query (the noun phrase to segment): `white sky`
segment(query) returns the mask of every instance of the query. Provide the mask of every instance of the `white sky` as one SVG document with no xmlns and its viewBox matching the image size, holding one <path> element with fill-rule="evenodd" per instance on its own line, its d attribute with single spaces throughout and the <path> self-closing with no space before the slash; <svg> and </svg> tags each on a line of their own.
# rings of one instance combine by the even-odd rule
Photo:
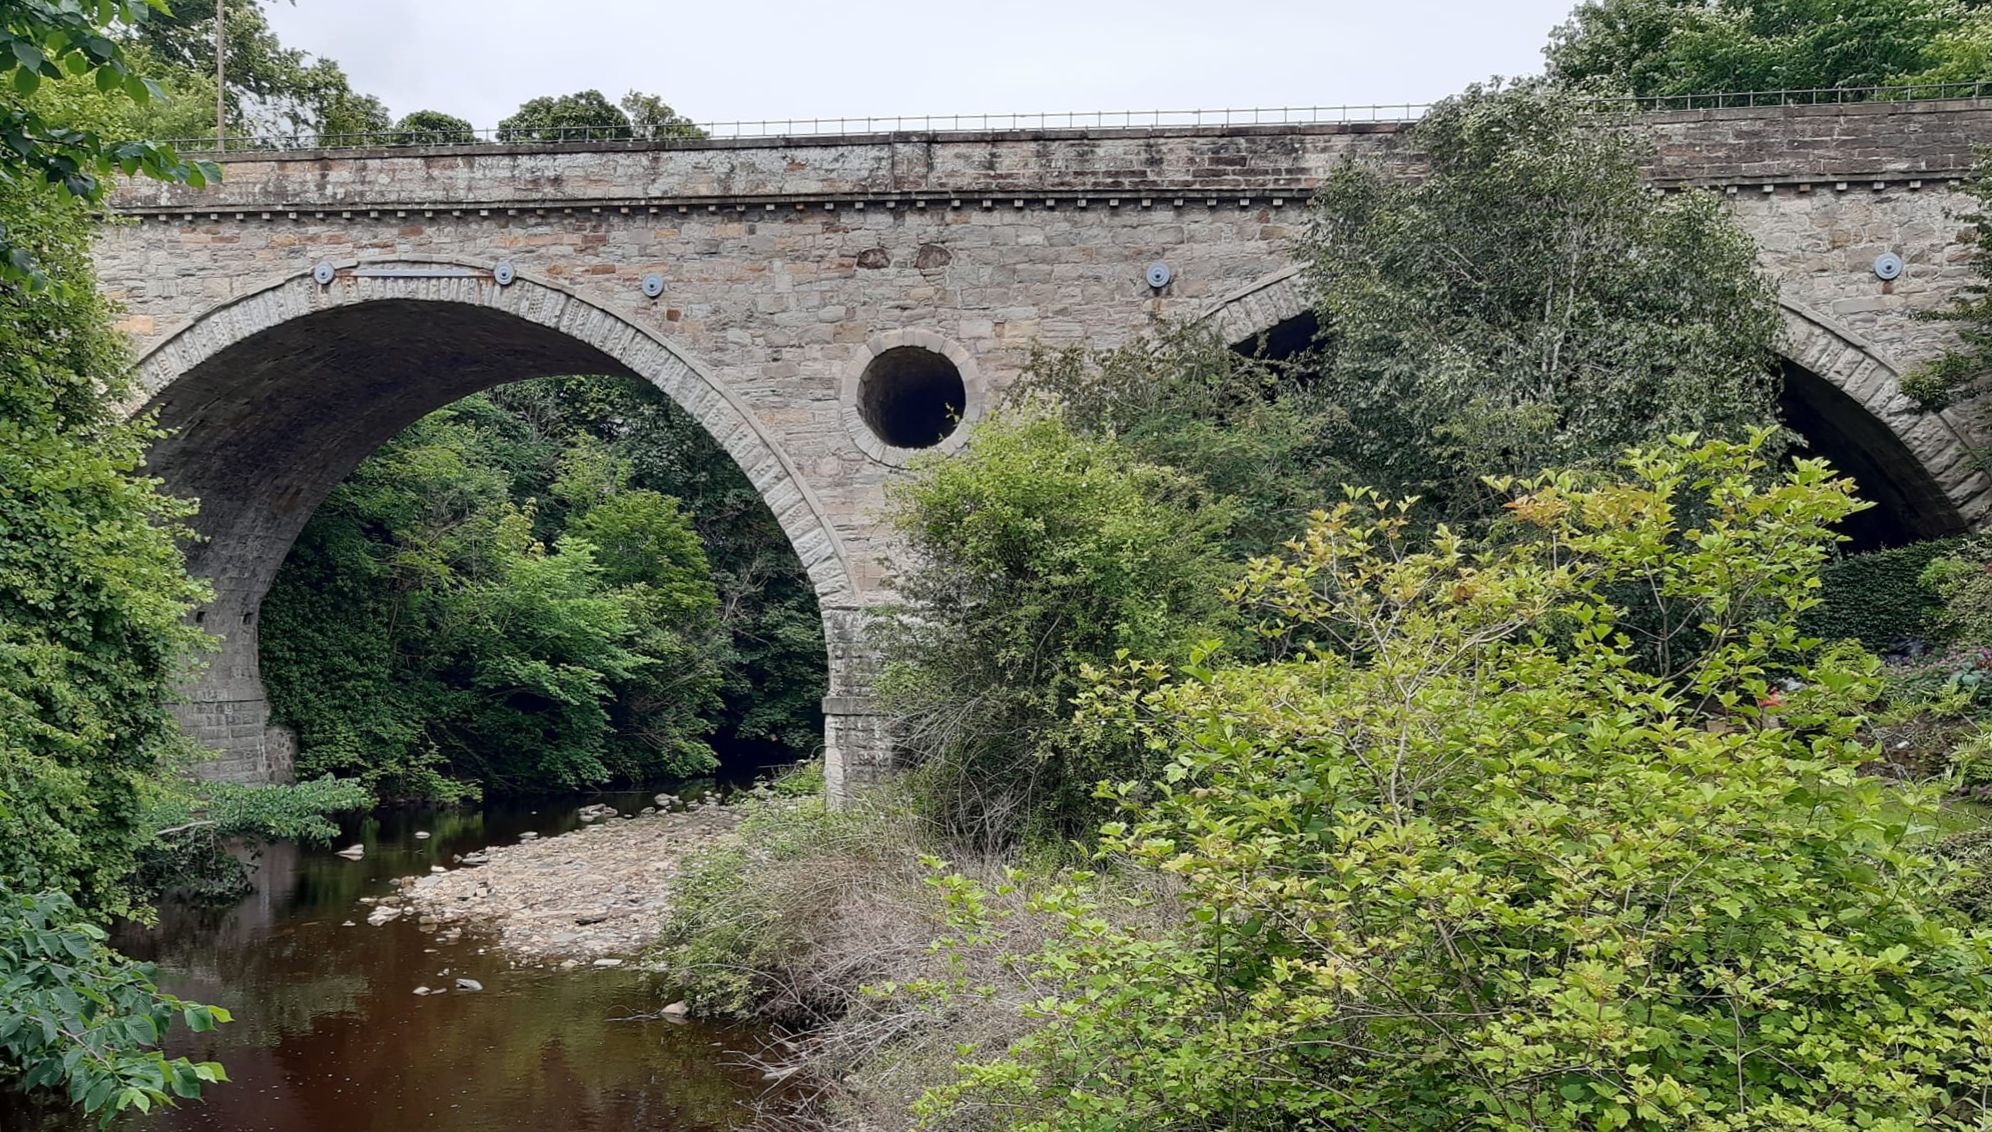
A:
<svg viewBox="0 0 1992 1132">
<path fill-rule="evenodd" d="M 339 60 L 360 91 L 382 97 L 396 117 L 416 109 L 440 109 L 489 128 L 527 98 L 596 87 L 614 100 L 631 87 L 657 94 L 696 121 L 880 115 L 1335 105 L 1431 101 L 1477 79 L 1539 71 L 1541 45 L 1576 0 L 930 0 L 924 3 L 832 0 L 272 0 L 269 15 L 284 44 Z"/>
</svg>

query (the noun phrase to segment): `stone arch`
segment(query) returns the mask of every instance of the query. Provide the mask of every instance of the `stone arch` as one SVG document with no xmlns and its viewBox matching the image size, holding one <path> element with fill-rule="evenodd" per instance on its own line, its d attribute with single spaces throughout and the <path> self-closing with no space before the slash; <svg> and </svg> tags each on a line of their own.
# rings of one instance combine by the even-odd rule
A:
<svg viewBox="0 0 1992 1132">
<path fill-rule="evenodd" d="M 292 753 L 287 733 L 269 727 L 254 627 L 260 603 L 290 546 L 325 494 L 369 453 L 420 416 L 483 389 L 529 377 L 598 372 L 646 379 L 685 409 L 735 460 L 769 506 L 813 582 L 829 644 L 825 758 L 833 793 L 841 794 L 851 765 L 870 767 L 877 727 L 868 710 L 866 658 L 851 560 L 822 504 L 779 443 L 741 399 L 683 351 L 635 323 L 544 280 L 518 275 L 502 286 L 488 267 L 454 261 L 399 258 L 338 264 L 329 284 L 307 273 L 284 278 L 206 311 L 146 353 L 136 364 L 139 409 L 156 413 L 168 435 L 154 445 L 148 465 L 173 492 L 202 500 L 195 526 L 204 538 L 188 550 L 191 569 L 214 580 L 216 598 L 198 617 L 222 643 L 179 711 L 188 730 L 222 756 L 205 774 L 263 782 L 288 775 Z"/>
<path fill-rule="evenodd" d="M 1282 328 L 1295 328 L 1311 339 L 1313 310 L 1301 265 L 1296 264 L 1272 272 L 1225 296 L 1209 307 L 1198 321 L 1212 329 L 1226 343 L 1242 349 L 1254 346 L 1262 336 L 1271 339 L 1279 336 Z"/>
<path fill-rule="evenodd" d="M 1992 479 L 1981 466 L 1968 433 L 1952 413 L 1926 411 L 1899 390 L 1900 368 L 1882 352 L 1850 330 L 1799 304 L 1781 301 L 1785 335 L 1782 352 L 1786 381 L 1784 407 L 1788 421 L 1856 482 L 1876 507 L 1849 524 L 1858 540 L 1877 545 L 1952 533 L 1982 524 L 1992 500 Z"/>
</svg>

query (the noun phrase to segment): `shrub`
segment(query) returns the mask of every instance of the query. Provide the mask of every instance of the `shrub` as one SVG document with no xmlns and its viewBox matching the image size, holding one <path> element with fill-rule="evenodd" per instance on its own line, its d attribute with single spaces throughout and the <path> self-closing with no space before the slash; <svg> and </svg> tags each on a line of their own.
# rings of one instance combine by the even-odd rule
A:
<svg viewBox="0 0 1992 1132">
<path fill-rule="evenodd" d="M 155 969 L 119 956 L 105 945 L 106 933 L 88 922 L 74 904 L 60 893 L 21 896 L 0 885 L 0 1022 L 0 1058 L 26 1089 L 66 1086 L 72 1101 L 86 1113 L 101 1113 L 106 1126 L 117 1113 L 132 1109 L 144 1112 L 178 1098 L 198 1098 L 202 1084 L 227 1080 L 219 1064 L 167 1058 L 157 1048 L 177 1018 L 196 1032 L 230 1020 L 226 1011 L 161 994 L 154 985 Z"/>
<path fill-rule="evenodd" d="M 1030 406 L 997 415 L 979 426 L 965 455 L 921 462 L 913 478 L 889 488 L 889 517 L 908 549 L 896 585 L 904 605 L 884 611 L 876 627 L 887 660 L 877 688 L 903 739 L 923 763 L 924 795 L 941 825 L 959 837 L 1003 842 L 1026 830 L 1061 836 L 1091 824 L 1091 789 L 1103 777 L 1136 773 L 1145 759 L 1140 749 L 1076 748 L 1065 741 L 1072 699 L 1082 690 L 1085 666 L 1110 663 L 1122 649 L 1146 656 L 1184 658 L 1198 641 L 1232 631 L 1218 591 L 1231 572 L 1218 549 L 1231 512 L 1179 471 L 1144 462 L 1111 437 L 1076 437 L 1053 410 Z"/>
<path fill-rule="evenodd" d="M 1905 546 L 1847 557 L 1828 564 L 1820 570 L 1820 603 L 1805 612 L 1800 624 L 1807 634 L 1829 640 L 1851 638 L 1876 651 L 1890 650 L 1912 640 L 1933 638 L 1939 631 L 1939 598 L 1921 582 L 1925 568 L 1934 560 L 1958 549 L 1959 539 L 1933 539 Z"/>
<path fill-rule="evenodd" d="M 1239 665 L 1208 657 L 1173 674 L 1138 662 L 1088 700 L 1085 716 L 1099 733 L 1135 732 L 1168 752 L 1162 774 L 1112 789 L 1129 816 L 1102 831 L 1106 854 L 1182 883 L 1184 913 L 1163 932 L 1118 929 L 1080 878 L 1039 896 L 1064 930 L 1027 963 L 1034 1033 L 973 1063 L 921 1104 L 928 1123 L 1039 1129 L 1357 1128 L 1828 1130 L 1983 1127 L 1992 1074 L 1992 936 L 1969 933 L 1944 906 L 1945 875 L 1927 852 L 1934 798 L 1863 777 L 1862 713 L 1880 694 L 1877 662 L 1845 648 L 1806 662 L 1797 622 L 1852 488 L 1809 460 L 1768 482 L 1769 459 L 1753 447 L 1683 439 L 1627 456 L 1623 480 L 1588 489 L 1562 473 L 1511 485 L 1510 514 L 1532 535 L 1480 551 L 1443 528 L 1424 545 L 1413 542 L 1406 508 L 1363 493 L 1319 516 L 1287 560 L 1255 563 L 1239 595 L 1269 631 L 1315 643 L 1291 659 Z M 1609 592 L 1634 581 L 1702 626 L 1701 646 L 1662 674 L 1641 673 Z M 953 906 L 974 923 L 976 889 L 963 885 Z"/>
</svg>

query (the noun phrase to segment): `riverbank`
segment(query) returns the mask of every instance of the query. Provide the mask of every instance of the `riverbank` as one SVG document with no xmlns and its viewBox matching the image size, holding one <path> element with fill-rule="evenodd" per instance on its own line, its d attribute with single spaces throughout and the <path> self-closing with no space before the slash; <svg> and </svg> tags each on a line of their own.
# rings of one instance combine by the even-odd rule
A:
<svg viewBox="0 0 1992 1132">
<path fill-rule="evenodd" d="M 540 965 L 618 965 L 650 944 L 668 907 L 668 889 L 688 854 L 733 830 L 740 820 L 737 812 L 711 802 L 622 818 L 606 807 L 584 814 L 592 823 L 556 837 L 523 836 L 517 843 L 493 845 L 423 875 L 400 878 L 396 894 L 370 900 L 365 921 L 375 926 L 409 917 L 444 934 L 467 930 L 490 935 L 508 959 Z"/>
</svg>

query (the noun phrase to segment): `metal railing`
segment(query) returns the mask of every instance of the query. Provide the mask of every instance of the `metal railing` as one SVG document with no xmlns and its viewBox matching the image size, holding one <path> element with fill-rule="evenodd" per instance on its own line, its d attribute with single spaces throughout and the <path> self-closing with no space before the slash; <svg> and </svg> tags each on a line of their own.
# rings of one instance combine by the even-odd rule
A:
<svg viewBox="0 0 1992 1132">
<path fill-rule="evenodd" d="M 1084 130 L 1107 133 L 1209 127 L 1409 123 L 1418 120 L 1433 104 L 1408 103 L 1295 107 L 799 118 L 673 124 L 660 127 L 565 126 L 520 128 L 386 130 L 349 133 L 250 134 L 227 138 L 222 153 L 521 144 L 639 143 L 646 146 L 694 148 L 716 140 L 847 137 L 901 133 L 925 133 Z M 1592 99 L 1601 109 L 1650 112 L 1864 103 L 1868 102 L 1992 98 L 1992 81 L 1882 87 L 1834 88 L 1603 98 Z M 172 139 L 170 143 L 183 154 L 214 155 L 217 151 L 214 137 Z"/>
</svg>

